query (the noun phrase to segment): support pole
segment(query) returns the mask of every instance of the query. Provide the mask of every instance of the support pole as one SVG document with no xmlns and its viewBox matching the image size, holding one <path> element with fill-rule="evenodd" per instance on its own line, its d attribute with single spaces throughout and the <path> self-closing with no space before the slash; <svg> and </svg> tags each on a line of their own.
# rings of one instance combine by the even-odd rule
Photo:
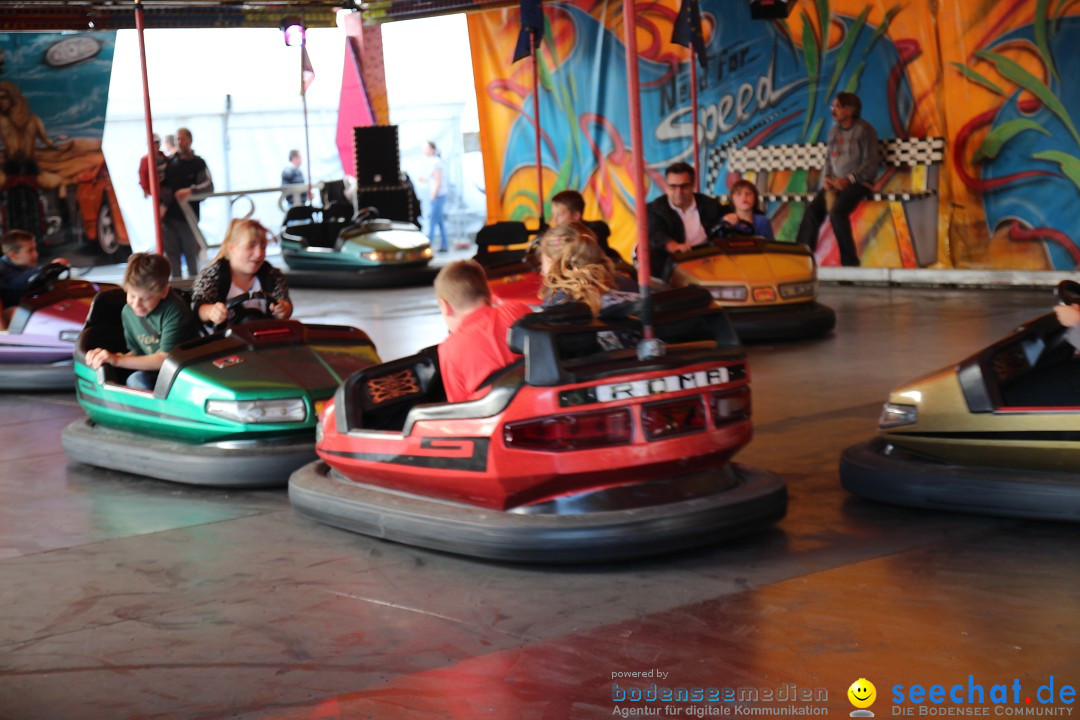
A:
<svg viewBox="0 0 1080 720">
<path fill-rule="evenodd" d="M 309 131 L 308 109 L 306 99 L 306 90 L 303 86 L 304 66 L 304 54 L 306 51 L 306 37 L 302 40 L 301 47 L 301 57 L 302 99 L 305 139 L 305 158 L 307 171 L 306 176 L 307 184 L 306 195 L 302 204 L 306 205 L 310 203 L 312 199 L 312 185 L 311 162 Z"/>
<path fill-rule="evenodd" d="M 697 91 L 698 89 L 696 48 L 691 42 L 690 64 L 693 143 L 693 165 L 695 172 L 694 190 L 699 193 L 701 180 L 699 141 L 699 111 Z"/>
<path fill-rule="evenodd" d="M 152 115 L 151 110 L 144 36 L 145 25 L 141 0 L 135 0 L 135 19 L 139 44 L 144 104 L 144 115 L 147 145 L 148 149 L 148 171 L 153 209 L 155 236 L 155 246 L 157 254 L 163 254 L 163 241 L 160 211 L 160 185 L 157 172 L 157 155 L 158 149 L 153 142 Z"/>
<path fill-rule="evenodd" d="M 539 96 L 539 65 L 540 61 L 535 33 L 529 32 L 532 61 L 534 125 L 536 165 L 537 173 L 537 185 L 539 212 L 539 229 L 543 229 L 545 225 L 545 210 L 543 186 L 543 170 L 541 152 L 541 130 Z"/>
<path fill-rule="evenodd" d="M 640 86 L 636 34 L 637 30 L 635 1 L 631 0 L 623 5 L 631 137 L 631 156 L 635 211 L 637 226 L 637 256 L 639 289 L 644 301 L 643 333 L 646 340 L 652 340 L 655 336 L 652 319 L 649 285 L 651 276 L 646 209 L 643 146 L 640 100 Z"/>
</svg>

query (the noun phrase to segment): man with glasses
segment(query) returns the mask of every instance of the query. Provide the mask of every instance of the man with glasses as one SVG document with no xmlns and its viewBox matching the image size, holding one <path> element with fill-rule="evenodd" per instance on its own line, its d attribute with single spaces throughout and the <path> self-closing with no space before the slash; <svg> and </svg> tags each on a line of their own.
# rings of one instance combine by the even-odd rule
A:
<svg viewBox="0 0 1080 720">
<path fill-rule="evenodd" d="M 830 220 L 840 253 L 841 264 L 845 266 L 859 266 L 860 262 L 853 237 L 850 216 L 861 201 L 871 196 L 873 183 L 877 177 L 880 163 L 878 138 L 872 125 L 861 118 L 861 100 L 854 93 L 840 92 L 830 108 L 835 123 L 829 132 L 822 187 L 805 211 L 798 234 L 798 241 L 815 250 L 820 228 L 827 216 Z"/>
<path fill-rule="evenodd" d="M 648 226 L 652 272 L 667 281 L 673 269 L 671 258 L 672 253 L 685 252 L 708 241 L 708 231 L 719 225 L 722 214 L 720 205 L 714 198 L 694 192 L 695 171 L 693 167 L 682 161 L 669 166 L 665 172 L 666 195 L 655 199 L 647 205 Z"/>
</svg>

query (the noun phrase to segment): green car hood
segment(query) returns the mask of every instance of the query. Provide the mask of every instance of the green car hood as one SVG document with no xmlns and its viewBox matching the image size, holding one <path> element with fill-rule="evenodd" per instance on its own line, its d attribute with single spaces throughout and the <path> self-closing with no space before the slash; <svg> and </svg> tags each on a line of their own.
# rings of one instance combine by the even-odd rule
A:
<svg viewBox="0 0 1080 720">
<path fill-rule="evenodd" d="M 218 335 L 182 344 L 166 359 L 153 394 L 124 387 L 113 367 L 101 373 L 92 370 L 78 358 L 76 365 L 78 399 L 92 420 L 104 426 L 192 443 L 253 438 L 312 432 L 321 406 L 346 376 L 380 362 L 374 347 L 366 335 L 356 329 L 321 326 L 304 326 L 296 322 L 261 321 L 244 325 L 231 336 Z M 269 400 L 299 397 L 305 404 L 306 416 L 303 421 L 251 423 L 246 424 L 207 413 L 208 400 Z"/>
</svg>

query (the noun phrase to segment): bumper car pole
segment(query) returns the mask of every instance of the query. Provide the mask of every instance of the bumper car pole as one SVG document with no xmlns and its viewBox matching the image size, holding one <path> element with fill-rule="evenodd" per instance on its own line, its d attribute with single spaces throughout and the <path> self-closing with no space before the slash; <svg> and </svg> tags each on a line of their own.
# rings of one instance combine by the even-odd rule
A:
<svg viewBox="0 0 1080 720">
<path fill-rule="evenodd" d="M 631 137 L 632 174 L 634 185 L 634 199 L 636 208 L 638 277 L 639 289 L 643 303 L 643 339 L 639 342 L 637 350 L 639 359 L 659 357 L 664 354 L 662 342 L 655 337 L 651 296 L 649 284 L 651 275 L 645 198 L 643 143 L 641 119 L 638 53 L 636 38 L 636 2 L 632 1 L 623 5 Z"/>
<path fill-rule="evenodd" d="M 543 187 L 543 169 L 541 151 L 541 134 L 539 92 L 539 59 L 536 37 L 536 33 L 530 31 L 530 50 L 532 58 L 533 98 L 535 147 L 537 178 L 537 184 L 539 219 L 539 230 L 543 230 L 545 226 L 545 209 Z"/>
<path fill-rule="evenodd" d="M 698 83 L 696 65 L 698 58 L 696 45 L 691 42 L 690 55 L 691 103 L 692 113 L 693 148 L 695 176 L 694 180 L 695 184 L 694 190 L 700 193 L 701 183 L 701 175 L 699 141 L 698 137 L 699 111 L 697 88 Z"/>
<path fill-rule="evenodd" d="M 159 211 L 160 203 L 160 187 L 157 171 L 157 163 L 158 149 L 153 142 L 152 117 L 150 100 L 144 34 L 145 27 L 142 0 L 135 0 L 134 11 L 139 44 L 144 106 L 144 118 L 148 150 L 147 159 L 153 212 L 156 243 L 156 253 L 163 254 L 163 242 L 161 220 Z"/>
</svg>

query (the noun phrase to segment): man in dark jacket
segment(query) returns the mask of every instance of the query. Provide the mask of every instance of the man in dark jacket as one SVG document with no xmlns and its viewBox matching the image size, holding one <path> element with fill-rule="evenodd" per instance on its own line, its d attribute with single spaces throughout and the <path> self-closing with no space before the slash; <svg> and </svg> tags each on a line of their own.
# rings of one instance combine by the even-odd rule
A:
<svg viewBox="0 0 1080 720">
<path fill-rule="evenodd" d="M 648 228 L 651 259 L 651 272 L 665 280 L 669 277 L 673 268 L 670 258 L 673 253 L 685 252 L 708 241 L 708 234 L 719 225 L 722 215 L 719 203 L 713 198 L 693 191 L 695 176 L 694 168 L 687 163 L 679 162 L 671 165 L 665 170 L 666 195 L 655 199 L 647 205 Z"/>
<path fill-rule="evenodd" d="M 201 248 L 179 204 L 194 193 L 212 193 L 214 188 L 209 170 L 204 160 L 192 151 L 192 134 L 187 128 L 180 128 L 176 134 L 178 146 L 176 154 L 169 158 L 165 172 L 165 185 L 173 191 L 172 201 L 168 205 L 163 221 L 163 235 L 164 253 L 171 263 L 172 278 L 180 277 L 181 257 L 187 262 L 187 271 L 190 276 L 195 276 L 199 270 L 198 259 Z M 199 201 L 189 203 L 196 219 L 199 219 Z"/>
</svg>

